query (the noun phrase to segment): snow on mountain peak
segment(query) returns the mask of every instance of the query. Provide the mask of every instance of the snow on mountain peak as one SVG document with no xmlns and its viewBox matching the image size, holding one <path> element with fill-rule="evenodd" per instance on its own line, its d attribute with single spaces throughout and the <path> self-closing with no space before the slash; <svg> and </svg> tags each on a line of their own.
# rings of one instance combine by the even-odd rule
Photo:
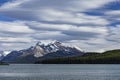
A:
<svg viewBox="0 0 120 80">
<path fill-rule="evenodd" d="M 41 46 L 39 47 L 43 48 L 44 52 L 49 53 L 54 52 L 58 50 L 64 50 L 66 48 L 74 48 L 80 51 L 84 51 L 83 50 L 76 46 L 67 46 L 56 40 L 53 41 L 53 42 L 46 44 L 45 44 L 41 42 L 37 42 L 36 46 Z"/>
<path fill-rule="evenodd" d="M 83 50 L 77 46 L 76 45 L 72 46 L 78 50 L 82 51 L 83 53 Z"/>
<path fill-rule="evenodd" d="M 0 55 L 1 54 L 5 56 L 7 55 L 12 51 L 0 51 Z"/>
<path fill-rule="evenodd" d="M 56 40 L 55 40 L 51 43 L 55 44 L 56 43 L 60 43 L 61 45 L 61 42 Z"/>
<path fill-rule="evenodd" d="M 6 56 L 11 52 L 9 51 L 0 51 L 0 60 Z"/>
<path fill-rule="evenodd" d="M 27 63 L 31 62 L 29 63 L 34 62 L 39 60 L 48 59 L 52 59 L 56 58 L 67 57 L 80 56 L 84 54 L 84 52 L 79 48 L 75 46 L 76 47 L 68 46 L 64 43 L 63 45 L 62 43 L 58 41 L 55 41 L 48 44 L 39 42 L 38 41 L 36 45 L 29 48 L 17 51 L 13 51 L 9 54 L 7 53 L 9 52 L 6 52 L 4 53 L 9 55 L 5 56 L 5 57 L 1 55 L 1 60 L 5 61 L 18 62 L 22 62 L 24 63 L 29 62 Z M 3 58 L 4 57 L 4 60 Z"/>
<path fill-rule="evenodd" d="M 67 54 L 74 53 L 79 53 L 83 51 L 79 48 L 75 46 L 75 47 L 68 46 L 63 44 L 60 42 L 56 40 L 50 43 L 46 44 L 45 44 L 39 41 L 40 42 L 37 42 L 35 46 L 30 47 L 30 48 L 18 51 L 18 53 L 22 54 L 22 56 L 32 55 L 37 58 L 40 57 L 41 57 L 47 54 L 51 53 L 55 53 L 59 52 Z M 4 52 L 4 54 L 8 54 L 10 52 Z"/>
<path fill-rule="evenodd" d="M 45 44 L 43 43 L 39 41 L 39 42 L 36 43 L 37 46 L 40 46 Z"/>
<path fill-rule="evenodd" d="M 35 46 L 33 53 L 35 53 L 34 56 L 37 57 L 43 56 L 45 52 L 44 51 L 40 46 Z"/>
<path fill-rule="evenodd" d="M 4 51 L 4 54 L 5 56 L 9 54 L 11 51 Z"/>
</svg>

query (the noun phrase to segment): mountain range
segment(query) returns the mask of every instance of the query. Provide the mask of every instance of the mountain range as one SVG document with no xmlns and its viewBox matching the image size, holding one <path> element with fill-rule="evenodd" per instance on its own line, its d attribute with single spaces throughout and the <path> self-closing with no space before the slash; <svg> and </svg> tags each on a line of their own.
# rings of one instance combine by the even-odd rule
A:
<svg viewBox="0 0 120 80">
<path fill-rule="evenodd" d="M 18 50 L 19 51 L 15 50 L 10 52 L 8 51 L 0 51 L 0 62 L 11 63 L 35 63 L 40 64 L 38 63 L 47 64 L 120 64 L 120 49 L 114 50 L 110 50 L 102 53 L 90 52 L 85 52 L 81 49 L 76 46 L 68 46 L 58 41 L 56 41 L 46 44 L 39 42 L 35 43 L 37 44 L 26 49 Z"/>
<path fill-rule="evenodd" d="M 55 42 L 52 42 L 48 44 L 46 44 L 46 45 L 40 42 L 39 42 L 34 46 L 30 47 L 30 48 L 17 51 L 12 51 L 7 55 L 2 58 L 1 59 L 2 62 L 13 63 L 35 63 L 35 62 L 44 60 L 49 59 L 61 58 L 70 57 L 80 56 L 84 54 L 84 51 L 81 49 L 75 46 L 74 47 L 72 46 L 67 46 L 58 41 L 53 41 Z"/>
</svg>

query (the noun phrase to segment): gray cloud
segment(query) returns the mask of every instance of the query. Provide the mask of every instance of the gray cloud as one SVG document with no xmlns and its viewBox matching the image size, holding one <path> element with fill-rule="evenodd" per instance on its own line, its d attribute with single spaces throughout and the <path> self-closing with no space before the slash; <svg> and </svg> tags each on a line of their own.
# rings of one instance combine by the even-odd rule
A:
<svg viewBox="0 0 120 80">
<path fill-rule="evenodd" d="M 105 11 L 105 15 L 106 19 L 107 19 L 112 23 L 117 23 L 115 22 L 119 23 L 120 21 L 120 10 L 111 10 L 106 12 Z"/>
<path fill-rule="evenodd" d="M 103 22 L 103 24 L 107 24 L 109 23 L 105 20 L 99 17 L 95 16 L 90 16 L 83 14 L 75 14 L 78 12 L 87 11 L 85 10 L 91 9 L 98 8 L 105 5 L 106 4 L 115 0 L 99 0 L 101 1 L 93 0 L 92 1 L 86 0 L 76 0 L 72 1 L 68 0 L 53 0 L 55 1 L 43 0 L 17 0 L 13 1 L 6 3 L 5 4 L 1 6 L 0 11 L 2 13 L 7 16 L 19 19 L 26 20 L 48 21 L 52 21 L 56 22 L 55 21 L 71 23 L 83 24 L 84 23 L 94 23 L 94 20 L 99 21 L 99 23 L 96 24 L 101 24 L 100 22 Z M 94 6 L 93 4 L 94 2 Z"/>
</svg>

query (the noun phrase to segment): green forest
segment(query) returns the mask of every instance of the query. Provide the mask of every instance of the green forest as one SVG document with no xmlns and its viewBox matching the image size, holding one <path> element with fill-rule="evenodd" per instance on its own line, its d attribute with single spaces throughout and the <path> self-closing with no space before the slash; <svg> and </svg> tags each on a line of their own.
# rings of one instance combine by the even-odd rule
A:
<svg viewBox="0 0 120 80">
<path fill-rule="evenodd" d="M 41 61 L 34 62 L 37 64 L 42 64 L 40 63 L 45 64 L 120 64 L 120 50 L 109 50 L 111 51 L 107 51 L 102 53 L 93 53 L 95 52 L 91 53 L 93 52 L 89 53 L 91 52 L 86 52 L 85 54 L 81 56 L 73 57 L 60 58 L 52 59 L 48 59 Z"/>
</svg>

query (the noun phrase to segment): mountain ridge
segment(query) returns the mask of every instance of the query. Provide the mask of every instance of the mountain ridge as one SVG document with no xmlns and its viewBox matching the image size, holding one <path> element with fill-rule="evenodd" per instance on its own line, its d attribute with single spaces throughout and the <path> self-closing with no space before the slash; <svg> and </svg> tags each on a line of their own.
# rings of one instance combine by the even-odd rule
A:
<svg viewBox="0 0 120 80">
<path fill-rule="evenodd" d="M 11 62 L 15 63 L 19 62 L 17 63 L 32 63 L 36 61 L 46 59 L 46 58 L 49 59 L 63 57 L 69 57 L 78 56 L 78 55 L 80 56 L 84 54 L 84 52 L 80 49 L 76 47 L 67 46 L 58 41 L 54 41 L 54 42 L 46 44 L 46 45 L 40 42 L 36 43 L 36 45 L 31 47 L 30 48 L 17 51 L 13 51 L 4 58 L 3 57 L 2 61 L 11 63 Z"/>
</svg>

